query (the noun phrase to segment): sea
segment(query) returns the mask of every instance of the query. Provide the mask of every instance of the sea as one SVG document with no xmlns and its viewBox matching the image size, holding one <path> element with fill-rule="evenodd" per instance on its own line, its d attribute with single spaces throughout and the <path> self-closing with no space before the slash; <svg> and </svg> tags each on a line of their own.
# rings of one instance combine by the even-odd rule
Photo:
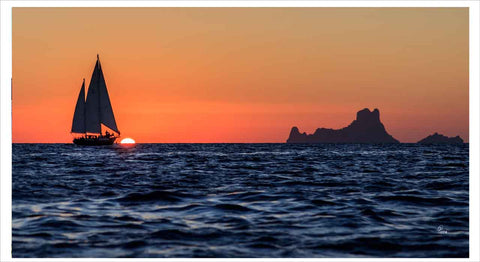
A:
<svg viewBox="0 0 480 262">
<path fill-rule="evenodd" d="M 86 147 L 69 144 L 13 144 L 12 197 L 12 254 L 13 258 L 124 257 L 149 258 L 194 258 L 198 257 L 243 258 L 304 258 L 308 257 L 349 258 L 353 257 L 424 258 L 456 257 L 465 258 L 469 256 L 469 145 L 428 145 L 406 144 L 373 145 L 359 144 L 138 144 L 128 147 L 121 145 Z"/>
</svg>

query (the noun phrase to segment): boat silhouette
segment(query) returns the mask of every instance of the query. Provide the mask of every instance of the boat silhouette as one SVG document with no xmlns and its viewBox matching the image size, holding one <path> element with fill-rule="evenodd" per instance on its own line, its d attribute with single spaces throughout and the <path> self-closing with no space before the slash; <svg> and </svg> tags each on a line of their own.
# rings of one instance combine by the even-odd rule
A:
<svg viewBox="0 0 480 262">
<path fill-rule="evenodd" d="M 72 142 L 78 145 L 112 145 L 120 135 L 115 119 L 108 93 L 98 54 L 97 55 L 97 60 L 94 68 L 89 86 L 86 101 L 85 98 L 85 78 L 83 81 L 78 97 L 73 118 L 71 133 L 76 135 Z M 106 131 L 102 134 L 102 124 L 114 132 L 112 133 Z"/>
</svg>

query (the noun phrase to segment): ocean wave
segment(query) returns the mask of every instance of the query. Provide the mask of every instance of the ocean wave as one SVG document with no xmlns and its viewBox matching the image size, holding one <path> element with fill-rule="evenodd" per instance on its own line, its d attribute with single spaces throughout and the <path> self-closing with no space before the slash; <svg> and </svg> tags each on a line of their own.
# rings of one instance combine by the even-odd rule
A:
<svg viewBox="0 0 480 262">
<path fill-rule="evenodd" d="M 388 145 L 342 145 L 258 144 L 139 144 L 129 149 L 117 147 L 80 147 L 69 144 L 14 144 L 12 152 L 12 254 L 14 258 L 45 257 L 49 258 L 68 257 L 267 257 L 469 257 L 469 177 L 468 146 Z"/>
</svg>

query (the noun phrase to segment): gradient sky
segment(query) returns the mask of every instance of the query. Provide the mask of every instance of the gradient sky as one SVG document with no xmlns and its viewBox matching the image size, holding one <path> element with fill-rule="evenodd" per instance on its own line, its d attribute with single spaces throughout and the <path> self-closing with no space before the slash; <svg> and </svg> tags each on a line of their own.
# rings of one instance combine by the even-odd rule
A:
<svg viewBox="0 0 480 262">
<path fill-rule="evenodd" d="M 317 127 L 340 128 L 352 123 L 357 111 L 364 108 L 379 108 L 381 120 L 389 133 L 402 142 L 415 142 L 435 131 L 450 136 L 459 135 L 468 142 L 468 61 L 468 8 L 13 8 L 13 142 L 72 142 L 70 131 L 74 109 L 83 78 L 88 86 L 98 52 L 100 58 L 117 123 L 123 137 L 130 137 L 139 142 L 285 142 L 292 126 L 298 126 L 301 132 L 313 133 Z"/>
</svg>

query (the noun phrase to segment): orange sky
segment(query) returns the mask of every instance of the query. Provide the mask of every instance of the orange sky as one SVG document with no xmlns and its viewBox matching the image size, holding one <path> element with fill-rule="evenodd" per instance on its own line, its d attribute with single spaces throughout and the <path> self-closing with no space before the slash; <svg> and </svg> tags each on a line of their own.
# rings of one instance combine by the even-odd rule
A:
<svg viewBox="0 0 480 262">
<path fill-rule="evenodd" d="M 88 86 L 98 52 L 100 58 L 117 123 L 123 137 L 130 137 L 139 142 L 285 142 L 292 126 L 298 126 L 301 132 L 312 133 L 317 127 L 340 128 L 348 125 L 355 117 L 357 111 L 364 108 L 379 108 L 382 120 L 388 132 L 402 142 L 415 142 L 435 131 L 450 136 L 459 135 L 468 142 L 468 8 L 13 8 L 13 142 L 72 142 L 70 131 L 77 96 L 84 77 Z"/>
</svg>

